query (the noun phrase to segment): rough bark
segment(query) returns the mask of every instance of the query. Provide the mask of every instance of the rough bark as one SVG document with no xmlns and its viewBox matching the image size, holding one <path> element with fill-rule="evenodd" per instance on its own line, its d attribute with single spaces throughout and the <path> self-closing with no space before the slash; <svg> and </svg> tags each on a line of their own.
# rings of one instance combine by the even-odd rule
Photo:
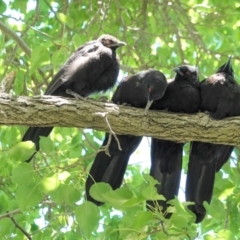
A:
<svg viewBox="0 0 240 240">
<path fill-rule="evenodd" d="M 209 116 L 203 113 L 193 114 L 176 114 L 160 111 L 150 111 L 145 115 L 143 109 L 138 109 L 126 106 L 121 106 L 110 103 L 97 102 L 89 99 L 85 101 L 81 100 L 70 99 L 51 96 L 21 97 L 13 97 L 3 92 L 0 96 L 0 124 L 5 125 L 49 126 L 73 127 L 84 128 L 91 128 L 103 131 L 109 131 L 105 117 L 105 115 L 113 131 L 117 134 L 128 134 L 142 136 L 147 136 L 181 142 L 194 141 L 199 141 L 235 145 L 240 145 L 240 117 L 229 118 L 219 121 L 212 120 Z"/>
</svg>

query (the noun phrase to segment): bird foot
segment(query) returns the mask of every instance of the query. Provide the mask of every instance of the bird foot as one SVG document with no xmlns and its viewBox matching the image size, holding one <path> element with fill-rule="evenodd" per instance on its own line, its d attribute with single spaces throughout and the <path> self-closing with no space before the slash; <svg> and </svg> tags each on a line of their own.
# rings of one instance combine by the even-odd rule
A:
<svg viewBox="0 0 240 240">
<path fill-rule="evenodd" d="M 101 96 L 100 98 L 99 96 L 99 100 L 102 102 L 109 102 L 108 98 L 105 96 Z"/>
<path fill-rule="evenodd" d="M 81 99 L 80 100 L 86 101 L 86 98 L 85 98 L 78 94 L 69 89 L 66 89 L 66 93 L 73 96 L 77 99 Z"/>
<path fill-rule="evenodd" d="M 131 106 L 131 104 L 125 103 L 120 104 L 123 106 Z"/>
</svg>

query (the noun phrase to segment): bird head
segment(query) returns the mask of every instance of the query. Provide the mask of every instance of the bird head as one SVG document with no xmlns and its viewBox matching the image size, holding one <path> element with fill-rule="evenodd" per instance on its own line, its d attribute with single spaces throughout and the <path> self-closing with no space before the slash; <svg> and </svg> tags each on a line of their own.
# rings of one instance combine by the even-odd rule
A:
<svg viewBox="0 0 240 240">
<path fill-rule="evenodd" d="M 148 96 L 148 100 L 147 104 L 145 108 L 145 113 L 147 112 L 153 102 L 163 97 L 167 87 L 167 82 L 166 78 L 164 74 L 157 70 L 151 69 L 147 70 L 142 72 L 147 90 Z"/>
<path fill-rule="evenodd" d="M 178 67 L 177 67 L 172 70 L 176 72 L 175 80 L 179 79 L 183 79 L 187 81 L 192 84 L 197 85 L 199 84 L 199 80 L 198 71 L 197 67 L 188 65 L 183 65 Z"/>
<path fill-rule="evenodd" d="M 126 44 L 127 43 L 123 42 L 112 36 L 107 34 L 105 34 L 103 35 L 98 38 L 98 42 L 99 40 L 104 46 L 112 49 L 116 49 L 121 46 L 125 46 Z"/>
<path fill-rule="evenodd" d="M 219 68 L 217 71 L 217 73 L 221 73 L 221 72 L 229 74 L 233 76 L 234 74 L 234 69 L 233 71 L 231 62 L 232 56 L 230 56 L 227 62 L 221 66 Z"/>
</svg>

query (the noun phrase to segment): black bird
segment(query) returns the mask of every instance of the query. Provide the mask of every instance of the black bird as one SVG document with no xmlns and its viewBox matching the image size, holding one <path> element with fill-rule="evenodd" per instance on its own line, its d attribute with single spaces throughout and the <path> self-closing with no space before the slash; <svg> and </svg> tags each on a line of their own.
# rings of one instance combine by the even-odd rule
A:
<svg viewBox="0 0 240 240">
<path fill-rule="evenodd" d="M 171 215 L 165 213 L 168 206 L 167 201 L 174 199 L 174 196 L 177 196 L 180 183 L 182 164 L 183 143 L 179 143 L 171 141 L 156 139 L 152 138 L 151 147 L 151 162 L 150 175 L 161 183 L 156 186 L 158 194 L 162 194 L 165 197 L 166 201 L 153 201 L 151 200 L 147 201 L 147 208 L 153 211 L 159 208 L 168 219 Z M 167 89 L 163 98 L 153 103 L 151 109 L 160 110 L 167 110 L 173 112 L 195 113 L 199 110 L 200 104 L 199 79 L 197 68 L 193 66 L 185 65 L 173 69 L 176 73 L 175 79 L 169 83 Z"/>
<path fill-rule="evenodd" d="M 119 69 L 119 62 L 116 56 L 116 49 L 121 46 L 126 45 L 125 43 L 120 41 L 113 36 L 105 34 L 100 37 L 96 40 L 88 42 L 80 47 L 74 52 L 55 76 L 49 85 L 44 95 L 50 95 L 68 97 L 74 97 L 66 93 L 67 88 L 68 89 L 84 97 L 96 92 L 105 91 L 114 86 L 117 80 Z M 22 140 L 22 141 L 26 141 L 30 140 L 34 142 L 36 146 L 36 150 L 39 150 L 39 136 L 48 136 L 54 127 L 32 127 L 27 130 Z M 25 161 L 29 163 L 34 155 Z"/>
<path fill-rule="evenodd" d="M 215 175 L 228 160 L 233 150 L 233 146 L 224 145 L 199 142 L 193 142 L 191 145 L 191 150 L 190 152 L 186 185 L 186 200 L 193 202 L 196 204 L 188 207 L 196 214 L 196 223 L 200 222 L 205 218 L 206 211 L 203 205 L 204 200 L 210 204 L 213 191 Z M 231 58 L 229 58 L 228 62 L 223 65 L 218 69 L 217 73 L 203 80 L 200 85 L 201 95 L 201 103 L 200 110 L 209 112 L 211 117 L 217 120 L 232 116 L 240 116 L 240 87 L 234 79 L 234 72 L 231 65 Z"/>
<path fill-rule="evenodd" d="M 141 141 L 142 137 L 127 135 L 117 135 L 117 137 L 121 146 L 122 150 L 119 150 L 117 142 L 113 137 L 112 139 L 109 148 L 110 157 L 103 151 L 97 154 L 89 173 L 86 183 L 86 194 L 87 200 L 94 202 L 97 206 L 104 203 L 97 201 L 91 197 L 89 192 L 92 185 L 96 182 L 102 182 L 109 183 L 114 190 L 121 186 L 130 155 L 135 151 Z M 112 98 L 112 101 L 117 104 L 127 103 L 134 107 L 148 109 L 153 101 L 162 98 L 165 92 L 167 86 L 167 82 L 164 74 L 156 70 L 150 69 L 151 70 L 142 71 L 132 76 L 123 79 L 116 90 Z M 106 146 L 109 139 L 109 135 L 107 132 L 102 146 Z"/>
</svg>

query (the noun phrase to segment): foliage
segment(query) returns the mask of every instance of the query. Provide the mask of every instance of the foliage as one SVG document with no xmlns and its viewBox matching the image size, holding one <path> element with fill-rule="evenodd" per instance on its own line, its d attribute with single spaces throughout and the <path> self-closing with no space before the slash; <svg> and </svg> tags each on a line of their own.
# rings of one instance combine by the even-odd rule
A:
<svg viewBox="0 0 240 240">
<path fill-rule="evenodd" d="M 172 239 L 240 239 L 239 226 L 240 217 L 239 210 L 239 194 L 240 184 L 238 159 L 239 151 L 236 147 L 231 159 L 217 175 L 212 205 L 204 204 L 209 214 L 201 224 L 194 224 L 194 217 L 185 206 L 189 204 L 177 198 L 172 201 L 173 206 L 168 209 L 174 214 L 170 220 L 165 219 L 159 212 L 146 211 L 145 202 L 150 196 L 158 199 L 163 197 L 156 194 L 154 186 L 156 182 L 147 173 L 148 169 L 141 170 L 140 165 L 129 165 L 123 186 L 114 192 L 108 185 L 101 183 L 93 186 L 91 193 L 99 199 L 107 202 L 104 206 L 98 207 L 84 200 L 84 184 L 90 165 L 105 134 L 92 130 L 82 130 L 71 128 L 55 128 L 49 138 L 42 138 L 40 143 L 41 151 L 37 153 L 32 165 L 23 162 L 35 149 L 31 142 L 19 143 L 26 128 L 14 126 L 0 126 L 1 159 L 0 164 L 0 237 L 18 239 L 83 239 Z M 11 71 L 16 71 L 16 79 L 11 91 L 12 95 L 41 95 L 54 74 L 78 46 L 105 33 L 111 33 L 129 45 L 118 50 L 118 55 L 121 61 L 121 74 L 131 74 L 143 69 L 154 68 L 162 70 L 169 78 L 173 76 L 171 69 L 177 65 L 185 63 L 199 66 L 200 74 L 202 78 L 213 73 L 227 58 L 231 53 L 234 57 L 234 67 L 237 80 L 240 75 L 239 62 L 240 58 L 239 31 L 240 22 L 239 17 L 240 5 L 237 1 L 195 0 L 179 0 L 167 1 L 161 0 L 147 1 L 107 0 L 103 1 L 69 0 L 61 1 L 39 0 L 0 0 L 0 28 L 2 32 L 0 39 L 0 74 L 2 80 Z M 184 171 L 186 173 L 189 145 L 185 145 Z M 15 37 L 9 33 L 10 29 L 15 33 Z"/>
</svg>

